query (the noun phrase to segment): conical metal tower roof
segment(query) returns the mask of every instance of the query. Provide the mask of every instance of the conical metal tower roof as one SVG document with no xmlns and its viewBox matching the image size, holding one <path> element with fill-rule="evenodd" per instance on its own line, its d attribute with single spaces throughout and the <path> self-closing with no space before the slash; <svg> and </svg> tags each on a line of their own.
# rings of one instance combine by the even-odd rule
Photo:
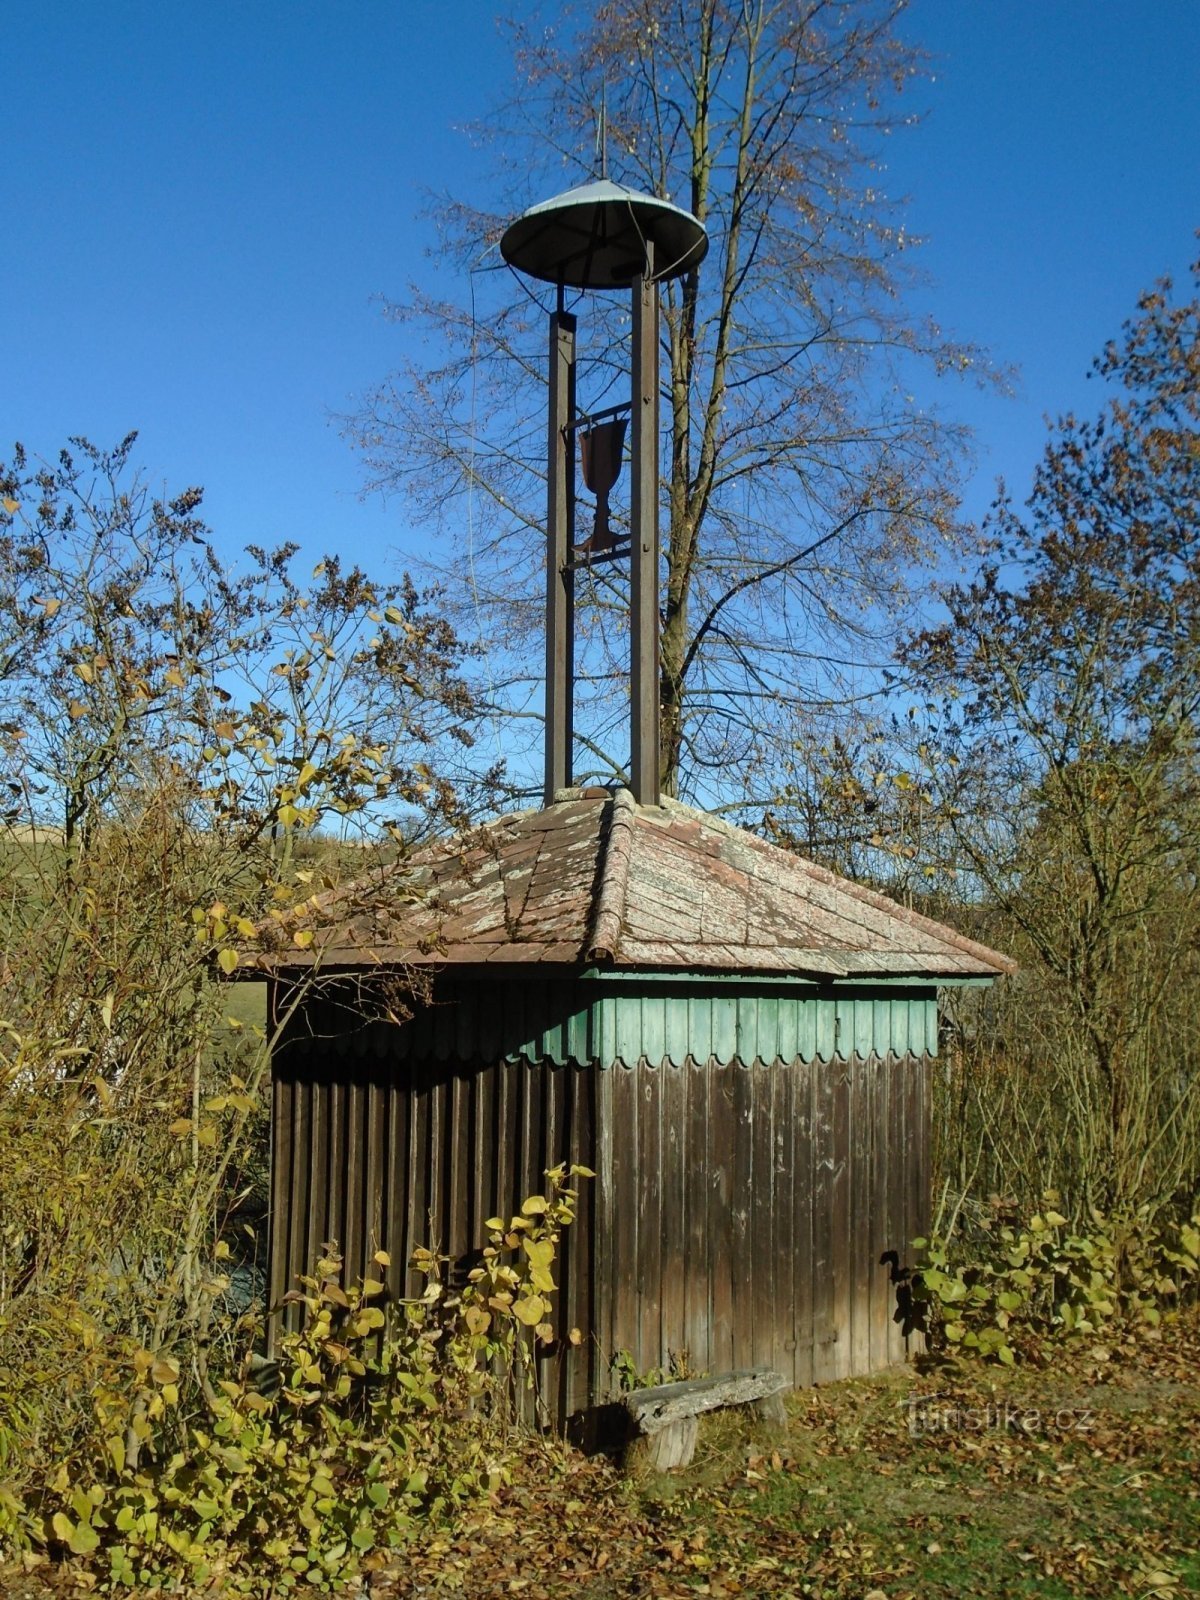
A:
<svg viewBox="0 0 1200 1600">
<path fill-rule="evenodd" d="M 604 177 L 561 194 L 532 207 L 508 227 L 500 242 L 504 261 L 528 276 L 561 286 L 597 290 L 628 288 L 644 269 L 646 241 L 654 245 L 654 276 L 659 282 L 682 276 L 703 260 L 709 244 L 704 227 L 693 215 L 667 201 L 629 189 Z"/>
</svg>

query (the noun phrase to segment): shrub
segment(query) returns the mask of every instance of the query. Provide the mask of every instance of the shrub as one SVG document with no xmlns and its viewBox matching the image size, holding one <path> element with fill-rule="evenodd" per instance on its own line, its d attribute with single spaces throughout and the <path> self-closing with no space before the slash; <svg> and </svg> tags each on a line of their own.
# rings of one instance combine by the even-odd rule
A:
<svg viewBox="0 0 1200 1600">
<path fill-rule="evenodd" d="M 1114 1326 L 1156 1326 L 1165 1310 L 1200 1283 L 1200 1204 L 1183 1221 L 1151 1220 L 1145 1207 L 1126 1219 L 1092 1214 L 1092 1228 L 1086 1233 L 1072 1231 L 1048 1193 L 1046 1207 L 1022 1225 L 998 1222 L 980 1231 L 971 1249 L 942 1235 L 913 1241 L 926 1260 L 915 1275 L 914 1294 L 934 1346 L 965 1350 L 1011 1365 L 1021 1356 L 1035 1357 L 1046 1339 L 1094 1338 Z"/>
<path fill-rule="evenodd" d="M 302 1326 L 280 1335 L 275 1394 L 261 1392 L 249 1350 L 199 1414 L 183 1417 L 179 1363 L 136 1351 L 123 1390 L 98 1385 L 91 1394 L 96 1450 L 92 1472 L 59 1467 L 25 1503 L 0 1499 L 0 1540 L 74 1556 L 114 1586 L 169 1587 L 218 1581 L 233 1593 L 266 1596 L 302 1583 L 329 1591 L 413 1536 L 416 1529 L 505 1483 L 513 1448 L 513 1386 L 535 1384 L 532 1343 L 552 1340 L 553 1267 L 562 1230 L 574 1219 L 576 1194 L 567 1176 L 592 1176 L 584 1168 L 550 1170 L 547 1194 L 528 1197 L 517 1216 L 490 1218 L 482 1262 L 456 1294 L 440 1279 L 440 1258 L 422 1249 L 413 1258 L 427 1285 L 419 1299 L 386 1306 L 382 1281 L 343 1285 L 341 1258 L 331 1249 L 286 1301 L 302 1310 Z"/>
</svg>

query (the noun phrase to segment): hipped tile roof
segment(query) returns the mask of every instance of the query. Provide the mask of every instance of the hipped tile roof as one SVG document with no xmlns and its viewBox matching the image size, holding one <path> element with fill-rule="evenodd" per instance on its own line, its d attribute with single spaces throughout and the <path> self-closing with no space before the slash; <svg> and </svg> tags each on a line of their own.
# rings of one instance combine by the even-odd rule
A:
<svg viewBox="0 0 1200 1600">
<path fill-rule="evenodd" d="M 828 979 L 851 977 L 990 978 L 1016 969 L 1007 957 L 771 843 L 703 812 L 668 800 L 657 807 L 639 806 L 628 791 L 581 791 L 546 808 L 501 817 L 461 840 L 424 848 L 406 861 L 325 901 L 312 923 L 315 938 L 307 953 L 294 948 L 260 958 L 260 965 L 493 967 L 505 966 L 773 974 Z"/>
</svg>

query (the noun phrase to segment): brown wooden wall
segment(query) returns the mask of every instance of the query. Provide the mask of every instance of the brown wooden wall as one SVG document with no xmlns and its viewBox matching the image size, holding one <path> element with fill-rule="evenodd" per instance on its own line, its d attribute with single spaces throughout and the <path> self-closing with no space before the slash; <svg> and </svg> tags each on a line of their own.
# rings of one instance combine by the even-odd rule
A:
<svg viewBox="0 0 1200 1600">
<path fill-rule="evenodd" d="M 641 1371 L 667 1366 L 671 1352 L 684 1353 L 694 1370 L 715 1373 L 758 1365 L 775 1367 L 798 1386 L 867 1372 L 904 1358 L 908 1352 L 890 1267 L 880 1261 L 890 1251 L 907 1266 L 910 1241 L 928 1227 L 928 1068 L 923 1057 L 888 1057 L 772 1066 L 697 1065 L 619 1068 L 599 1074 L 599 1168 L 596 1260 L 596 1332 L 604 1360 L 625 1349 Z"/>
<path fill-rule="evenodd" d="M 405 1266 L 417 1245 L 434 1247 L 460 1264 L 484 1242 L 484 1220 L 542 1189 L 545 1168 L 574 1161 L 597 1169 L 597 1181 L 581 1183 L 580 1218 L 565 1238 L 554 1323 L 560 1334 L 579 1326 L 586 1338 L 578 1351 L 562 1344 L 541 1363 L 544 1398 L 558 1420 L 609 1395 L 611 1356 L 627 1350 L 640 1370 L 666 1367 L 673 1351 L 711 1374 L 759 1364 L 778 1368 L 797 1386 L 868 1372 L 909 1354 L 887 1254 L 907 1266 L 910 1241 L 928 1228 L 929 1062 L 915 1054 L 773 1065 L 594 1066 L 440 1061 L 395 1055 L 387 1026 L 335 1030 L 321 1037 L 293 1034 L 274 1065 L 270 1298 L 276 1303 L 329 1241 L 342 1249 L 351 1278 L 364 1273 L 377 1247 L 393 1258 L 384 1279 L 393 1295 L 417 1295 L 424 1283 Z"/>
<path fill-rule="evenodd" d="M 425 1282 L 406 1266 L 416 1246 L 435 1248 L 459 1262 L 487 1241 L 483 1221 L 499 1212 L 511 1215 L 527 1195 L 544 1190 L 544 1171 L 562 1162 L 594 1167 L 594 1071 L 569 1065 L 463 1064 L 356 1057 L 330 1051 L 325 1040 L 291 1040 L 276 1067 L 274 1080 L 270 1297 L 273 1305 L 316 1260 L 326 1242 L 335 1242 L 344 1255 L 349 1281 L 365 1274 L 373 1252 L 382 1247 L 393 1262 L 384 1279 L 392 1295 L 419 1295 Z M 592 1185 L 583 1183 L 578 1217 L 555 1275 L 560 1289 L 554 1318 L 557 1331 L 591 1326 Z M 543 1355 L 540 1372 L 547 1406 L 561 1419 L 587 1404 L 595 1386 L 595 1347 L 587 1341 L 577 1352 L 569 1347 Z"/>
</svg>

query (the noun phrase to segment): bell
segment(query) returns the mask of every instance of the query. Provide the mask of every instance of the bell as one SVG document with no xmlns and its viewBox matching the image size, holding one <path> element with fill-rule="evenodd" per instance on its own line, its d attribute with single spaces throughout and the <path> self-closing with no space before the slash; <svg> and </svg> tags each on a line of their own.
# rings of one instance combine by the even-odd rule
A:
<svg viewBox="0 0 1200 1600">
<path fill-rule="evenodd" d="M 608 498 L 620 475 L 627 418 L 621 417 L 595 425 L 580 434 L 582 473 L 586 486 L 596 497 L 596 510 L 592 534 L 579 549 L 582 553 L 594 554 L 612 549 L 617 542 L 610 528 L 608 510 Z"/>
</svg>

